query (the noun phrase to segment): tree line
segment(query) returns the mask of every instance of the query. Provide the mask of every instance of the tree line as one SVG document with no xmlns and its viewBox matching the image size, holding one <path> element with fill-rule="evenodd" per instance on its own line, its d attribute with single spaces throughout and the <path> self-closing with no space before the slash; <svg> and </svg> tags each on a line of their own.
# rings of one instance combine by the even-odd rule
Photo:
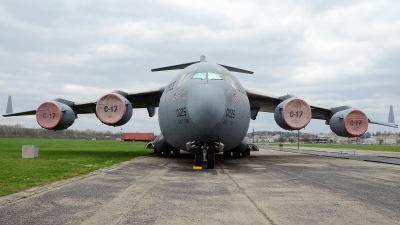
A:
<svg viewBox="0 0 400 225">
<path fill-rule="evenodd" d="M 121 138 L 122 132 L 118 131 L 119 132 L 103 131 L 96 131 L 91 129 L 81 130 L 66 129 L 66 130 L 55 131 L 38 128 L 26 128 L 19 124 L 14 125 L 0 125 L 0 138 L 37 138 L 60 139 L 114 139 Z"/>
</svg>

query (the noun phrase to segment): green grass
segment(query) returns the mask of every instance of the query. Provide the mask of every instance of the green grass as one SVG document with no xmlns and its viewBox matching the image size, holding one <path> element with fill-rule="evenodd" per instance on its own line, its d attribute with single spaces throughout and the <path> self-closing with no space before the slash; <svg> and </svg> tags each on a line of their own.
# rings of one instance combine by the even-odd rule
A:
<svg viewBox="0 0 400 225">
<path fill-rule="evenodd" d="M 144 148 L 145 142 L 125 142 L 110 140 L 102 141 L 98 140 L 94 141 L 90 140 L 68 140 L 46 139 L 14 139 L 0 138 L 0 196 L 6 195 L 27 189 L 31 187 L 40 185 L 88 173 L 98 169 L 129 160 L 138 156 L 151 153 L 152 151 Z M 34 145 L 39 146 L 39 157 L 34 159 L 22 159 L 22 145 Z"/>
<path fill-rule="evenodd" d="M 344 144 L 300 144 L 300 147 L 305 147 L 324 148 L 329 148 L 333 149 L 344 148 L 354 148 L 358 150 L 362 150 L 379 151 L 396 152 L 400 152 L 400 146 L 396 145 L 364 145 Z M 286 144 L 284 144 L 285 147 L 290 146 L 298 148 L 297 147 L 297 143 L 293 143 L 292 145 Z M 274 143 L 269 144 L 278 146 L 280 144 Z"/>
</svg>

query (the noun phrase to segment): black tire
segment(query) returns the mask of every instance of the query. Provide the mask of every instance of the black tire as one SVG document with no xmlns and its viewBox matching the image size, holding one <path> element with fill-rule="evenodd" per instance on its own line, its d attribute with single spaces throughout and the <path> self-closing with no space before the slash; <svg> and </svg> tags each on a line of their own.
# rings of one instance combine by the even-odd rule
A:
<svg viewBox="0 0 400 225">
<path fill-rule="evenodd" d="M 227 151 L 223 152 L 224 157 L 230 157 L 231 155 L 231 151 Z"/>
<path fill-rule="evenodd" d="M 214 169 L 215 161 L 215 153 L 211 152 L 210 151 L 207 155 L 207 168 L 210 169 Z"/>
<path fill-rule="evenodd" d="M 247 148 L 245 152 L 242 153 L 242 157 L 250 156 L 250 148 Z"/>
<path fill-rule="evenodd" d="M 195 158 L 194 162 L 195 166 L 202 166 L 203 155 L 202 152 L 198 152 L 200 153 L 195 153 Z"/>
<path fill-rule="evenodd" d="M 161 152 L 159 151 L 155 148 L 153 150 L 153 154 L 156 155 L 161 155 Z"/>
<path fill-rule="evenodd" d="M 169 150 L 163 152 L 164 154 L 165 155 L 169 155 L 167 156 L 171 155 L 171 151 Z"/>
<path fill-rule="evenodd" d="M 180 153 L 180 150 L 178 149 L 174 149 L 173 152 L 173 156 L 175 157 L 179 157 Z"/>
</svg>

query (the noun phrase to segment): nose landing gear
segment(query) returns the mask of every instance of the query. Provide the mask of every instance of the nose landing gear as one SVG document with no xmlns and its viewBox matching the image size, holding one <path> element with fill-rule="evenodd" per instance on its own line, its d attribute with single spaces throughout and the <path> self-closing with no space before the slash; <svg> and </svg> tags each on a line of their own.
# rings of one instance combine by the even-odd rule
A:
<svg viewBox="0 0 400 225">
<path fill-rule="evenodd" d="M 215 164 L 215 153 L 213 152 L 208 152 L 207 157 L 207 168 L 209 169 L 213 169 Z"/>
<path fill-rule="evenodd" d="M 215 142 L 211 144 L 209 143 L 203 143 L 200 148 L 200 146 L 198 146 L 199 150 L 203 150 L 195 153 L 194 165 L 193 169 L 200 170 L 202 169 L 202 165 L 203 161 L 207 161 L 207 169 L 214 169 L 215 165 L 215 153 L 218 152 L 222 152 L 224 147 L 224 144 L 217 142 Z M 195 142 L 186 143 L 188 144 L 186 145 L 191 147 L 190 148 L 196 147 L 196 143 Z"/>
</svg>

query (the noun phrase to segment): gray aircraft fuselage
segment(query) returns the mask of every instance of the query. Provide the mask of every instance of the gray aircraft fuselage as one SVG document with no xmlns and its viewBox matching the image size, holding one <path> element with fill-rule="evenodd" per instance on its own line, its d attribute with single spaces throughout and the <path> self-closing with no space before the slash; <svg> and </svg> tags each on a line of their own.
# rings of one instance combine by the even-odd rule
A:
<svg viewBox="0 0 400 225">
<path fill-rule="evenodd" d="M 250 107 L 248 98 L 245 90 L 235 76 L 229 71 L 223 67 L 215 63 L 207 62 L 200 62 L 188 66 L 177 74 L 166 87 L 159 102 L 159 123 L 161 131 L 166 141 L 175 148 L 195 152 L 201 151 L 197 148 L 190 150 L 186 148 L 186 143 L 191 142 L 195 142 L 201 145 L 217 142 L 224 144 L 223 151 L 227 151 L 232 149 L 239 145 L 243 140 L 248 130 L 250 119 Z M 218 149 L 211 148 L 207 150 L 213 152 L 218 152 Z"/>
</svg>

